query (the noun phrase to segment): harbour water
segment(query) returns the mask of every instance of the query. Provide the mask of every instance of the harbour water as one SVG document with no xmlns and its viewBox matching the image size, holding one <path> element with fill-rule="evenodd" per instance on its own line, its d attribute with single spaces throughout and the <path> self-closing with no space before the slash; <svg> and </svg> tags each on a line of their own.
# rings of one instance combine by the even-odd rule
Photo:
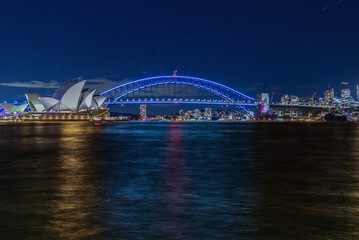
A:
<svg viewBox="0 0 359 240">
<path fill-rule="evenodd" d="M 0 239 L 253 239 L 359 239 L 359 123 L 234 123 L 212 122 L 129 122 L 97 126 L 85 124 L 36 124 L 0 125 Z"/>
</svg>

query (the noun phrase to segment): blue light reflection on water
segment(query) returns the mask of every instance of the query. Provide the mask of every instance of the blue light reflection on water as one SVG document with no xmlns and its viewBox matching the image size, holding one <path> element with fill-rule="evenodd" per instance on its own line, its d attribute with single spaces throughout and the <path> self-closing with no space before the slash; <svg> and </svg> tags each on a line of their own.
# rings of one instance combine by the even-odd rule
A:
<svg viewBox="0 0 359 240">
<path fill-rule="evenodd" d="M 179 239 L 188 239 L 193 235 L 198 237 L 202 236 L 208 239 L 224 236 L 221 230 L 218 234 L 218 229 L 233 229 L 227 232 L 228 236 L 236 237 L 239 231 L 250 231 L 248 213 L 254 204 L 252 200 L 254 191 L 248 178 L 250 174 L 248 162 L 243 151 L 241 172 L 234 166 L 230 166 L 224 157 L 226 151 L 235 152 L 248 150 L 248 146 L 241 146 L 241 141 L 248 141 L 247 137 L 234 140 L 224 135 L 230 133 L 229 129 L 214 129 L 210 126 L 204 127 L 200 133 L 195 125 L 178 122 L 171 123 L 139 123 L 131 125 L 118 125 L 114 128 L 106 128 L 107 136 L 113 147 L 122 145 L 112 157 L 122 161 L 121 169 L 110 168 L 108 173 L 111 187 L 104 187 L 111 190 L 107 204 L 113 210 L 112 215 L 118 216 L 124 215 L 118 218 L 118 223 L 122 225 L 123 234 L 134 233 L 131 237 L 135 237 L 144 228 L 149 229 L 145 238 L 152 237 Z M 239 143 L 235 150 L 217 148 L 216 143 L 223 140 Z M 112 137 L 120 132 L 123 135 L 118 140 Z M 142 215 L 135 224 L 132 217 Z M 119 182 L 113 182 L 114 176 L 118 176 Z M 126 203 L 128 204 L 128 208 L 120 210 Z M 228 161 L 237 162 L 233 159 Z M 123 180 L 121 174 L 125 175 Z M 242 182 L 241 186 L 236 185 Z M 150 208 L 147 203 L 151 203 Z"/>
<path fill-rule="evenodd" d="M 106 129 L 108 139 L 113 142 L 113 147 L 123 145 L 116 156 L 121 160 L 121 172 L 126 175 L 125 191 L 120 182 L 118 188 L 111 184 L 111 195 L 119 201 L 108 201 L 115 204 L 126 200 L 131 202 L 127 214 L 143 213 L 142 219 L 135 223 L 132 218 L 127 218 L 129 222 L 121 229 L 126 232 L 138 233 L 143 227 L 153 229 L 154 237 L 169 237 L 180 239 L 181 235 L 187 239 L 193 234 L 198 237 L 202 236 L 208 239 L 223 237 L 223 231 L 230 230 L 226 232 L 227 236 L 236 237 L 239 232 L 253 231 L 255 227 L 251 226 L 248 214 L 255 203 L 254 199 L 255 191 L 253 187 L 254 182 L 250 181 L 253 163 L 248 158 L 248 149 L 252 147 L 248 143 L 252 139 L 245 136 L 253 132 L 245 126 L 239 126 L 240 133 L 235 136 L 231 135 L 234 131 L 226 127 L 206 124 L 202 125 L 177 122 L 170 123 L 139 123 L 131 125 L 117 125 L 115 129 L 111 128 Z M 218 146 L 218 142 L 230 142 L 236 147 L 226 146 Z M 122 132 L 121 139 L 114 140 L 113 135 Z M 229 160 L 228 154 L 236 157 Z M 119 176 L 119 172 L 114 172 L 114 176 Z M 111 167 L 109 175 L 115 170 Z M 129 166 L 129 169 L 123 169 L 123 166 Z M 148 205 L 149 201 L 152 205 L 149 209 Z M 197 126 L 202 126 L 199 132 Z M 115 205 L 112 209 L 118 209 Z M 123 159 L 124 155 L 128 159 Z"/>
</svg>

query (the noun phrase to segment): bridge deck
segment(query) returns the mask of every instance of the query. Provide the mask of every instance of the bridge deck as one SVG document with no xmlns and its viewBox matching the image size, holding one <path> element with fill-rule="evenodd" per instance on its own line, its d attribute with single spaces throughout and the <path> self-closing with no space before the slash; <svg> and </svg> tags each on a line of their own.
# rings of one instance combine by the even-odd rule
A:
<svg viewBox="0 0 359 240">
<path fill-rule="evenodd" d="M 128 101 L 124 101 L 108 102 L 104 103 L 107 105 L 120 104 L 197 104 L 216 105 L 221 105 L 240 106 L 257 106 L 257 104 L 253 103 L 233 102 L 224 102 L 204 101 L 174 101 L 176 100 L 170 101 L 155 101 L 157 100 L 149 101 L 151 100 L 147 101 L 130 100 Z"/>
</svg>

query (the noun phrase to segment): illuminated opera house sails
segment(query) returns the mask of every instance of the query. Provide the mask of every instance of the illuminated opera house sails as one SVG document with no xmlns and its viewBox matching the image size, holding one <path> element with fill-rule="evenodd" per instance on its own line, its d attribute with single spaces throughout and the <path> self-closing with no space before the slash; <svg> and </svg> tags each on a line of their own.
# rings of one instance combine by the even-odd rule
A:
<svg viewBox="0 0 359 240">
<path fill-rule="evenodd" d="M 74 80 L 68 82 L 55 91 L 52 97 L 45 97 L 38 94 L 25 94 L 31 110 L 31 112 L 42 112 L 65 111 L 78 112 L 81 110 L 90 110 L 94 108 L 100 108 L 103 104 L 107 97 L 101 96 L 94 96 L 96 90 L 84 90 L 84 86 L 87 80 L 82 81 Z"/>
<path fill-rule="evenodd" d="M 0 103 L 0 107 L 1 107 L 9 114 L 14 114 L 24 112 L 24 111 L 26 108 L 28 104 L 18 105 L 11 104 L 7 103 Z"/>
</svg>

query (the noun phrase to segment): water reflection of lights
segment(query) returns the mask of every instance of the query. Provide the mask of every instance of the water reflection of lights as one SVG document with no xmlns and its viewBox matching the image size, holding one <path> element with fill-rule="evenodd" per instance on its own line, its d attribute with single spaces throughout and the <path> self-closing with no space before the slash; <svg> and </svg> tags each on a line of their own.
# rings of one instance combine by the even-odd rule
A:
<svg viewBox="0 0 359 240">
<path fill-rule="evenodd" d="M 101 225 L 95 221 L 96 211 L 96 207 L 99 203 L 99 199 L 97 195 L 97 188 L 98 180 L 95 176 L 96 172 L 96 156 L 93 142 L 91 142 L 93 130 L 84 125 L 78 124 L 66 124 L 57 127 L 61 128 L 61 136 L 59 144 L 60 150 L 58 156 L 58 170 L 56 176 L 57 181 L 55 182 L 53 187 L 55 192 L 54 197 L 50 204 L 50 207 L 53 214 L 53 219 L 50 223 L 49 230 L 59 237 L 67 239 L 80 238 L 82 239 L 94 236 L 103 231 Z"/>
<path fill-rule="evenodd" d="M 165 186 L 162 197 L 165 204 L 166 218 L 163 227 L 163 231 L 166 237 L 172 239 L 179 239 L 184 228 L 186 228 L 185 224 L 179 220 L 179 218 L 182 212 L 188 193 L 187 187 L 188 179 L 185 173 L 185 164 L 183 148 L 183 131 L 181 123 L 172 123 L 169 127 L 166 152 L 164 165 L 165 173 Z"/>
</svg>

